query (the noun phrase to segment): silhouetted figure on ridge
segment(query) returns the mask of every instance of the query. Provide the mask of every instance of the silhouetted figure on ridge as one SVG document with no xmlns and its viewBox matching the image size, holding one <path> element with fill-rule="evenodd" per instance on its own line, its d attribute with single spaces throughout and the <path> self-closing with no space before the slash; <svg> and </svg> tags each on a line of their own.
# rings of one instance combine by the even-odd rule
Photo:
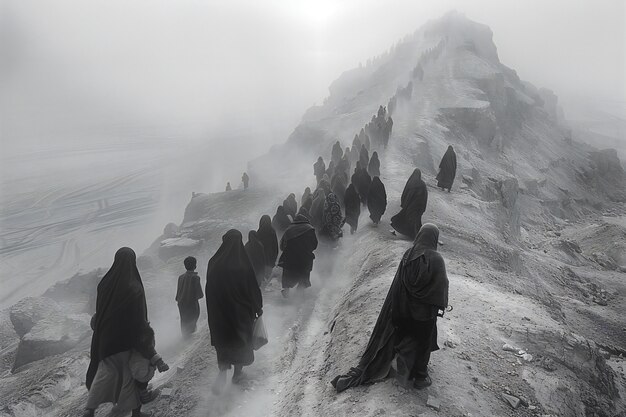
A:
<svg viewBox="0 0 626 417">
<path fill-rule="evenodd" d="M 371 183 L 367 200 L 368 209 L 370 213 L 370 217 L 376 226 L 379 222 L 386 209 L 387 203 L 387 197 L 385 188 L 383 184 L 378 176 L 374 176 Z"/>
<path fill-rule="evenodd" d="M 323 176 L 326 172 L 326 166 L 322 157 L 320 156 L 317 161 L 313 166 L 314 170 L 314 174 L 318 183 L 320 182 Z"/>
<path fill-rule="evenodd" d="M 334 163 L 336 167 L 337 165 L 342 158 L 343 156 L 343 151 L 341 145 L 339 141 L 336 141 L 332 148 L 331 155 L 331 162 L 335 162 Z"/>
<path fill-rule="evenodd" d="M 455 178 L 457 166 L 456 154 L 451 144 L 446 151 L 439 165 L 439 172 L 436 178 L 438 182 L 437 186 L 443 190 L 448 188 L 448 192 L 450 192 Z"/>
<path fill-rule="evenodd" d="M 177 291 L 175 299 L 177 303 L 180 315 L 181 329 L 183 337 L 187 338 L 196 331 L 196 327 L 200 312 L 199 299 L 204 297 L 199 277 L 196 271 L 197 261 L 195 257 L 187 257 L 184 261 L 186 272 L 178 278 L 177 287 Z"/>
<path fill-rule="evenodd" d="M 227 182 L 227 184 L 225 190 L 225 191 L 229 192 L 227 191 L 232 191 L 232 186 L 231 188 L 230 182 Z"/>
<path fill-rule="evenodd" d="M 397 367 L 395 376 L 401 386 L 422 389 L 430 386 L 432 382 L 427 369 L 431 352 L 438 350 L 436 321 L 438 316 L 442 316 L 448 304 L 448 291 L 449 283 L 443 258 L 437 251 L 439 231 L 434 224 L 425 224 L 417 235 L 412 248 L 406 251 L 402 258 L 375 325 L 366 348 L 357 366 L 344 375 L 338 375 L 331 383 L 339 393 L 350 387 L 382 381 L 390 375 L 393 359 L 397 357 Z"/>
<path fill-rule="evenodd" d="M 242 181 L 244 188 L 244 190 L 248 188 L 249 184 L 249 177 L 245 171 L 242 176 Z"/>
<path fill-rule="evenodd" d="M 407 181 L 401 196 L 401 211 L 391 218 L 391 224 L 394 229 L 401 234 L 413 239 L 415 238 L 417 231 L 422 227 L 421 218 L 426 209 L 428 196 L 426 185 L 421 178 L 421 171 L 416 168 Z"/>
</svg>

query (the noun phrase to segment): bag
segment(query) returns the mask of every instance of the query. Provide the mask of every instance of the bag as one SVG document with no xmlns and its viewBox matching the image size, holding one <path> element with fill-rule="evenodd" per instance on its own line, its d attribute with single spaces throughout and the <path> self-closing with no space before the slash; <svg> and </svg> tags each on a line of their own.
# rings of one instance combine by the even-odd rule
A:
<svg viewBox="0 0 626 417">
<path fill-rule="evenodd" d="M 267 333 L 262 317 L 258 317 L 254 323 L 252 339 L 252 346 L 254 350 L 258 350 L 263 346 L 268 343 L 268 337 Z"/>
</svg>

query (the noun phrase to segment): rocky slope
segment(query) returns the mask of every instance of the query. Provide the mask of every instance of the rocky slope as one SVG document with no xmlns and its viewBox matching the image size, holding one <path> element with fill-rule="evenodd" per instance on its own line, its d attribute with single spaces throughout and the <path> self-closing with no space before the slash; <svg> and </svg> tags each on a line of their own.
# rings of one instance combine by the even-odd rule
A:
<svg viewBox="0 0 626 417">
<path fill-rule="evenodd" d="M 332 86 L 324 105 L 310 109 L 286 143 L 249 164 L 254 177 L 273 186 L 193 197 L 181 226 L 170 225 L 139 260 L 160 353 L 173 365 L 170 372 L 158 376 L 153 384 L 170 389 L 150 407 L 156 415 L 301 416 L 330 415 L 435 415 L 458 416 L 508 415 L 617 416 L 626 415 L 624 363 L 626 344 L 625 312 L 626 177 L 615 152 L 590 148 L 563 124 L 555 94 L 525 82 L 499 61 L 490 29 L 453 12 L 428 24 L 367 65 L 344 73 Z M 188 345 L 179 340 L 176 308 L 172 299 L 183 256 L 194 254 L 204 265 L 220 243 L 222 233 L 233 226 L 244 232 L 256 226 L 260 214 L 273 212 L 287 194 L 313 185 L 312 164 L 319 153 L 328 159 L 331 145 L 338 138 L 345 147 L 379 108 L 392 102 L 394 125 L 388 149 L 381 153 L 382 179 L 387 189 L 389 204 L 381 225 L 373 228 L 364 212 L 358 234 L 344 238 L 339 249 L 319 249 L 310 292 L 304 300 L 281 300 L 276 281 L 264 291 L 265 315 L 271 340 L 248 371 L 248 382 L 217 397 L 208 392 L 217 370 L 214 352 L 209 345 L 206 325 Z M 443 255 L 450 275 L 450 303 L 455 309 L 440 320 L 439 351 L 431 356 L 433 386 L 420 392 L 406 390 L 389 381 L 336 394 L 328 381 L 355 364 L 366 344 L 399 259 L 410 243 L 388 233 L 388 218 L 398 210 L 401 188 L 414 167 L 421 167 L 431 195 L 424 219 L 440 225 Z M 48 357 L 15 367 L 14 362 L 27 330 L 11 324 L 9 311 L 0 316 L 2 373 L 0 416 L 74 416 L 86 397 L 80 383 L 86 368 L 88 336 L 59 352 L 51 346 Z M 60 305 L 67 317 L 93 311 L 93 289 L 103 270 L 62 283 L 45 294 L 40 304 L 57 313 Z M 459 168 L 452 193 L 442 193 L 435 186 L 436 165 L 449 143 L 456 148 Z"/>
</svg>

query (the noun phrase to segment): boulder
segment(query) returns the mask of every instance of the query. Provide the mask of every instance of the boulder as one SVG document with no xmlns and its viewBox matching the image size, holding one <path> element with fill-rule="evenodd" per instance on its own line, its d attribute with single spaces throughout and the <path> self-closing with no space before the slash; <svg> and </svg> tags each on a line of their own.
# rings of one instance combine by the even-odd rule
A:
<svg viewBox="0 0 626 417">
<path fill-rule="evenodd" d="M 177 256 L 181 256 L 189 254 L 193 250 L 200 246 L 202 243 L 201 241 L 193 239 L 186 237 L 181 237 L 179 238 L 172 238 L 163 240 L 160 245 L 158 254 L 161 259 L 166 260 L 172 257 Z"/>
<path fill-rule="evenodd" d="M 14 372 L 24 365 L 54 355 L 63 353 L 76 346 L 77 344 L 91 333 L 91 329 L 89 325 L 89 315 L 85 314 L 73 316 L 51 316 L 43 318 L 36 323 L 21 339 L 18 347 L 12 371 Z"/>
<path fill-rule="evenodd" d="M 166 238 L 170 238 L 177 237 L 179 233 L 179 228 L 176 224 L 172 223 L 168 223 L 165 227 L 163 232 L 163 236 Z"/>
<path fill-rule="evenodd" d="M 10 308 L 10 319 L 17 334 L 21 337 L 29 333 L 36 323 L 45 318 L 54 318 L 62 316 L 60 307 L 53 299 L 46 297 L 27 297 L 17 303 Z"/>
</svg>

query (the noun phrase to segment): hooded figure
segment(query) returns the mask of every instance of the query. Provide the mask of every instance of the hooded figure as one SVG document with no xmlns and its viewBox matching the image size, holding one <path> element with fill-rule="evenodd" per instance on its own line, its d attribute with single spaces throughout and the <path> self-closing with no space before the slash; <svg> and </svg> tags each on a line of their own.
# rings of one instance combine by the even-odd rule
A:
<svg viewBox="0 0 626 417">
<path fill-rule="evenodd" d="M 258 236 L 257 232 L 253 230 L 249 231 L 248 240 L 244 247 L 255 273 L 256 279 L 259 286 L 262 286 L 265 278 L 265 267 L 266 261 L 264 247 Z"/>
<path fill-rule="evenodd" d="M 386 209 L 387 202 L 387 198 L 386 191 L 384 185 L 378 176 L 374 176 L 370 187 L 368 196 L 367 201 L 367 205 L 370 213 L 370 217 L 375 224 L 379 224 L 380 220 Z"/>
<path fill-rule="evenodd" d="M 306 288 L 311 286 L 310 281 L 310 275 L 315 257 L 313 251 L 317 248 L 318 242 L 314 229 L 309 222 L 307 218 L 302 215 L 298 215 L 291 226 L 287 229 L 281 240 L 280 245 L 282 252 L 280 259 L 279 264 L 283 269 L 282 284 L 282 293 L 284 297 L 288 296 L 289 289 L 297 285 L 300 288 Z"/>
<path fill-rule="evenodd" d="M 278 205 L 276 213 L 272 220 L 272 224 L 273 228 L 277 231 L 277 233 L 281 234 L 288 228 L 291 223 L 291 219 L 288 215 L 284 207 Z"/>
<path fill-rule="evenodd" d="M 336 195 L 331 192 L 326 198 L 324 205 L 323 224 L 321 234 L 334 242 L 343 236 L 342 228 L 344 224 L 344 220 L 339 201 Z"/>
<path fill-rule="evenodd" d="M 235 369 L 233 377 L 233 383 L 240 382 L 242 367 L 252 364 L 254 360 L 252 341 L 253 327 L 256 318 L 262 314 L 262 295 L 256 279 L 254 270 L 243 245 L 241 232 L 231 228 L 222 238 L 222 244 L 215 254 L 209 261 L 207 269 L 206 298 L 211 344 L 216 349 L 219 372 L 214 389 L 218 390 L 225 382 L 227 370 L 234 364 Z"/>
<path fill-rule="evenodd" d="M 263 247 L 265 255 L 266 262 L 265 277 L 269 278 L 274 267 L 278 256 L 278 240 L 276 232 L 272 225 L 269 215 L 263 215 L 259 222 L 259 226 L 257 231 L 257 235 Z"/>
<path fill-rule="evenodd" d="M 454 150 L 452 146 L 450 145 L 441 160 L 439 167 L 439 172 L 436 178 L 438 182 L 437 186 L 442 189 L 448 189 L 448 192 L 450 192 L 455 178 L 457 166 L 456 155 Z"/>
<path fill-rule="evenodd" d="M 336 163 L 334 161 L 330 161 L 330 162 L 327 169 L 325 174 L 329 179 L 332 178 L 335 172 L 335 165 Z"/>
<path fill-rule="evenodd" d="M 310 206 L 312 203 L 312 195 L 310 187 L 306 187 L 303 194 L 301 198 L 301 207 L 304 207 L 308 210 L 310 210 Z"/>
<path fill-rule="evenodd" d="M 331 155 L 331 162 L 334 162 L 335 166 L 339 163 L 343 156 L 343 151 L 341 145 L 339 141 L 336 141 L 332 148 Z"/>
<path fill-rule="evenodd" d="M 139 415 L 141 406 L 139 392 L 128 365 L 132 349 L 138 350 L 142 348 L 139 337 L 149 326 L 146 302 L 143 284 L 136 265 L 136 256 L 134 251 L 126 246 L 116 252 L 113 264 L 97 286 L 96 312 L 92 320 L 93 335 L 91 340 L 90 361 L 86 376 L 86 385 L 89 391 L 85 415 L 92 417 L 100 404 L 110 402 L 116 404 L 119 410 L 133 410 L 133 416 Z"/>
<path fill-rule="evenodd" d="M 370 160 L 367 168 L 368 172 L 371 177 L 380 176 L 380 161 L 378 157 L 378 152 L 374 151 Z"/>
<path fill-rule="evenodd" d="M 438 315 L 442 314 L 448 303 L 448 281 L 444 260 L 437 251 L 439 231 L 434 224 L 425 224 L 419 232 L 412 248 L 406 251 L 400 263 L 366 348 L 357 367 L 350 370 L 348 374 L 337 377 L 331 382 L 338 392 L 358 385 L 378 382 L 388 377 L 393 359 L 397 356 L 397 368 L 396 377 L 405 388 L 411 384 L 416 388 L 424 388 L 432 384 L 427 370 L 431 352 L 438 350 L 436 320 Z"/>
<path fill-rule="evenodd" d="M 421 177 L 421 170 L 415 169 L 405 185 L 401 198 L 401 211 L 391 218 L 391 226 L 398 232 L 413 239 L 418 231 L 422 227 L 421 218 L 427 206 L 428 192 L 425 184 Z"/>
<path fill-rule="evenodd" d="M 349 155 L 344 155 L 344 157 L 339 161 L 335 170 L 336 175 L 339 174 L 345 175 L 346 178 L 348 178 L 350 171 L 350 165 Z"/>
<path fill-rule="evenodd" d="M 361 147 L 359 157 L 360 164 L 363 169 L 367 170 L 369 162 L 369 153 L 365 145 L 361 145 Z"/>
<path fill-rule="evenodd" d="M 292 219 L 295 218 L 297 211 L 297 202 L 295 198 L 295 194 L 291 193 L 290 193 L 287 198 L 283 201 L 283 207 L 286 213 L 292 217 Z"/>
<path fill-rule="evenodd" d="M 231 188 L 230 182 L 227 182 L 227 184 L 225 190 L 226 191 L 232 191 L 232 186 Z"/>
<path fill-rule="evenodd" d="M 343 173 L 337 173 L 333 179 L 332 191 L 337 197 L 339 202 L 342 206 L 345 198 L 346 186 L 346 178 Z"/>
<path fill-rule="evenodd" d="M 244 189 L 247 189 L 249 185 L 249 176 L 244 172 L 242 176 L 242 184 L 243 182 Z"/>
<path fill-rule="evenodd" d="M 200 282 L 200 278 L 195 270 L 197 265 L 197 260 L 193 257 L 187 257 L 184 261 L 186 272 L 178 278 L 177 291 L 175 299 L 178 305 L 181 323 L 181 331 L 184 337 L 187 337 L 196 331 L 196 326 L 200 313 L 199 299 L 203 298 L 203 293 Z"/>
<path fill-rule="evenodd" d="M 371 184 L 371 178 L 367 172 L 363 167 L 359 161 L 352 176 L 351 181 L 354 184 L 355 188 L 359 195 L 362 204 L 367 204 L 367 197 L 369 193 L 369 188 Z"/>
<path fill-rule="evenodd" d="M 311 223 L 314 228 L 320 230 L 323 224 L 323 212 L 326 195 L 323 189 L 319 188 L 315 191 L 310 213 Z"/>
<path fill-rule="evenodd" d="M 310 222 L 311 217 L 309 212 L 305 207 L 301 207 L 296 216 L 296 217 L 300 215 L 301 216 L 303 216 Z"/>
<path fill-rule="evenodd" d="M 386 122 L 384 127 L 383 134 L 383 142 L 385 149 L 387 146 L 389 141 L 393 126 L 393 121 L 392 117 L 389 117 Z"/>
<path fill-rule="evenodd" d="M 322 178 L 326 171 L 326 166 L 322 157 L 320 156 L 317 161 L 313 166 L 314 170 L 314 174 L 318 183 L 320 182 Z"/>
<path fill-rule="evenodd" d="M 331 181 L 327 174 L 324 174 L 321 181 L 319 183 L 318 188 L 320 188 L 324 190 L 325 195 L 328 195 L 331 191 Z"/>
<path fill-rule="evenodd" d="M 345 210 L 345 222 L 349 224 L 351 233 L 352 235 L 357 230 L 358 226 L 358 222 L 360 214 L 360 199 L 358 194 L 353 184 L 351 183 L 346 190 L 344 202 Z"/>
</svg>

